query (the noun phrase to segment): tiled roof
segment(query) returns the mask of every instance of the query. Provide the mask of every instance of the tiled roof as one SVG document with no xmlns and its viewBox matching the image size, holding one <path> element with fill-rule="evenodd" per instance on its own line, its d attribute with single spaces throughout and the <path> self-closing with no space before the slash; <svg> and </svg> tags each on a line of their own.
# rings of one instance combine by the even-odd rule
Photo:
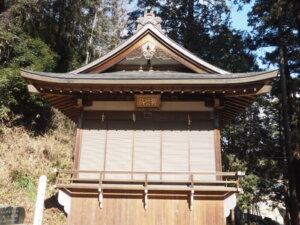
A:
<svg viewBox="0 0 300 225">
<path fill-rule="evenodd" d="M 61 73 L 42 72 L 34 71 L 28 71 L 24 70 L 25 73 L 39 76 L 44 77 L 60 79 L 81 80 L 81 79 L 88 80 L 190 80 L 213 79 L 228 79 L 249 78 L 259 76 L 276 72 L 278 70 L 255 72 L 240 73 L 220 74 L 207 74 L 191 73 L 177 72 L 155 71 L 123 71 L 107 73 L 91 74 L 83 74 Z"/>
</svg>

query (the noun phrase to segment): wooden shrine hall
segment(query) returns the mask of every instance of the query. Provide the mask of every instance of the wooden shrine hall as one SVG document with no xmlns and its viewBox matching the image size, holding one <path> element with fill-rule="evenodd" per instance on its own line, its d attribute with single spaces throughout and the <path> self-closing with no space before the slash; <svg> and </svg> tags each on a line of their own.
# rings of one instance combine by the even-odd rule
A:
<svg viewBox="0 0 300 225">
<path fill-rule="evenodd" d="M 254 101 L 256 97 L 269 91 L 271 81 L 277 76 L 277 71 L 268 71 L 245 73 L 230 73 L 205 62 L 167 37 L 161 27 L 161 19 L 151 11 L 145 11 L 144 17 L 138 18 L 136 31 L 131 37 L 111 52 L 88 64 L 68 73 L 51 73 L 23 70 L 21 74 L 28 84 L 29 91 L 40 95 L 77 124 L 74 167 L 70 170 L 58 170 L 55 187 L 59 190 L 59 200 L 68 216 L 68 225 L 193 225 L 224 225 L 229 212 L 236 205 L 236 194 L 242 191 L 239 185 L 239 176 L 244 174 L 238 171 L 222 172 L 220 137 L 220 128 L 226 125 Z"/>
</svg>

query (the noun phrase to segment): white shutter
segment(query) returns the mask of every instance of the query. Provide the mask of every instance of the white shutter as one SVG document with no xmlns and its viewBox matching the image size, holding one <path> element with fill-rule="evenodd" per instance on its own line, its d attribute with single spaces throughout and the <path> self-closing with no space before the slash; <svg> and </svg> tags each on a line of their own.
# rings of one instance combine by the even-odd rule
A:
<svg viewBox="0 0 300 225">
<path fill-rule="evenodd" d="M 162 171 L 165 172 L 171 171 L 172 172 L 185 172 L 189 170 L 189 166 L 188 143 L 188 130 L 183 130 L 187 125 L 187 123 L 176 123 L 168 124 L 164 123 L 164 129 L 162 135 Z M 163 180 L 187 180 L 189 176 L 185 175 L 163 175 Z"/>
<path fill-rule="evenodd" d="M 108 121 L 107 142 L 106 164 L 105 169 L 107 171 L 132 171 L 132 161 L 133 139 L 134 132 L 133 129 L 133 121 Z M 105 176 L 106 179 L 130 179 L 132 175 L 125 175 L 113 174 L 115 175 L 110 174 Z"/>
<path fill-rule="evenodd" d="M 212 124 L 208 124 L 204 122 L 194 122 L 193 128 L 190 132 L 190 143 L 191 165 L 191 171 L 208 172 L 216 172 L 215 165 L 215 159 L 214 138 L 214 134 L 212 128 Z M 211 180 L 215 179 L 215 176 L 202 176 L 198 175 L 200 176 L 195 176 L 194 180 Z"/>
<path fill-rule="evenodd" d="M 150 123 L 143 122 L 137 122 L 135 125 L 136 129 L 135 131 L 134 162 L 134 166 L 133 171 L 139 171 L 160 172 L 160 161 L 161 135 L 161 131 L 156 128 L 154 122 L 151 127 Z M 148 178 L 150 180 L 159 180 L 161 176 L 157 175 L 149 175 Z M 143 179 L 146 177 L 142 175 L 134 175 L 134 179 Z"/>
<path fill-rule="evenodd" d="M 197 172 L 215 172 L 215 162 L 214 137 L 212 122 L 196 121 L 192 121 L 192 125 L 187 129 L 187 122 L 171 122 L 173 123 L 146 121 L 133 123 L 133 121 L 108 121 L 103 123 L 99 120 L 85 120 L 82 133 L 81 152 L 79 166 L 80 170 L 133 171 L 166 172 L 170 171 L 175 172 L 184 172 L 188 171 Z M 190 178 L 185 175 L 164 175 L 162 180 L 187 180 Z M 113 175 L 111 174 L 104 177 L 108 179 L 131 179 L 132 175 Z M 80 174 L 80 178 L 91 178 L 98 179 L 100 176 L 93 174 Z M 195 179 L 210 180 L 215 179 L 215 176 L 195 176 Z M 160 180 L 160 175 L 149 175 L 148 180 Z M 133 179 L 144 179 L 143 175 L 134 175 Z"/>
<path fill-rule="evenodd" d="M 98 171 L 103 170 L 104 156 L 105 146 L 106 132 L 105 125 L 99 121 L 93 120 L 85 120 L 83 125 L 82 136 L 81 146 L 80 161 L 79 170 L 96 170 Z M 83 178 L 91 178 L 98 179 L 100 175 L 83 173 L 78 177 Z"/>
</svg>

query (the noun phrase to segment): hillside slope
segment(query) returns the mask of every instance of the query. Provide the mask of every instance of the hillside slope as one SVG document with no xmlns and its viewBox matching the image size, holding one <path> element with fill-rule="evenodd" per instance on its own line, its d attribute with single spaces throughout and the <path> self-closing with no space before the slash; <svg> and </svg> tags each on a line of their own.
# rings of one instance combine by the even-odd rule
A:
<svg viewBox="0 0 300 225">
<path fill-rule="evenodd" d="M 56 191 L 52 187 L 56 176 L 53 172 L 53 168 L 71 168 L 73 157 L 74 131 L 74 125 L 58 112 L 55 112 L 55 118 L 56 128 L 49 130 L 45 134 L 37 136 L 33 136 L 23 127 L 8 127 L 4 125 L 0 125 L 0 200 L 0 206 L 20 206 L 25 208 L 26 214 L 24 224 L 32 224 L 34 211 L 37 187 L 39 176 L 45 174 L 48 178 L 48 182 L 46 194 L 46 208 L 44 212 L 43 224 L 52 225 L 66 224 L 66 218 L 63 212 L 58 209 L 55 203 L 55 197 Z"/>
</svg>

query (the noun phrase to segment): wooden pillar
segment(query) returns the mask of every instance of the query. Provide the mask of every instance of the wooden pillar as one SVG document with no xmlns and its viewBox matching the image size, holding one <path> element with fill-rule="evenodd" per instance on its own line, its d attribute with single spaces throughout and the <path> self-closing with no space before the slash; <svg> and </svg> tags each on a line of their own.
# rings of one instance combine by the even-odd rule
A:
<svg viewBox="0 0 300 225">
<path fill-rule="evenodd" d="M 230 219 L 231 225 L 235 225 L 236 224 L 235 221 L 235 210 L 233 207 L 230 211 Z"/>
<path fill-rule="evenodd" d="M 214 141 L 215 151 L 215 155 L 216 171 L 218 172 L 222 172 L 222 168 L 221 151 L 221 141 L 219 125 L 219 112 L 217 108 L 214 108 Z"/>
<path fill-rule="evenodd" d="M 75 147 L 74 160 L 74 164 L 73 169 L 79 169 L 80 161 L 81 144 L 82 136 L 83 118 L 83 108 L 80 108 L 80 112 L 78 118 L 76 133 L 75 142 Z"/>
</svg>

